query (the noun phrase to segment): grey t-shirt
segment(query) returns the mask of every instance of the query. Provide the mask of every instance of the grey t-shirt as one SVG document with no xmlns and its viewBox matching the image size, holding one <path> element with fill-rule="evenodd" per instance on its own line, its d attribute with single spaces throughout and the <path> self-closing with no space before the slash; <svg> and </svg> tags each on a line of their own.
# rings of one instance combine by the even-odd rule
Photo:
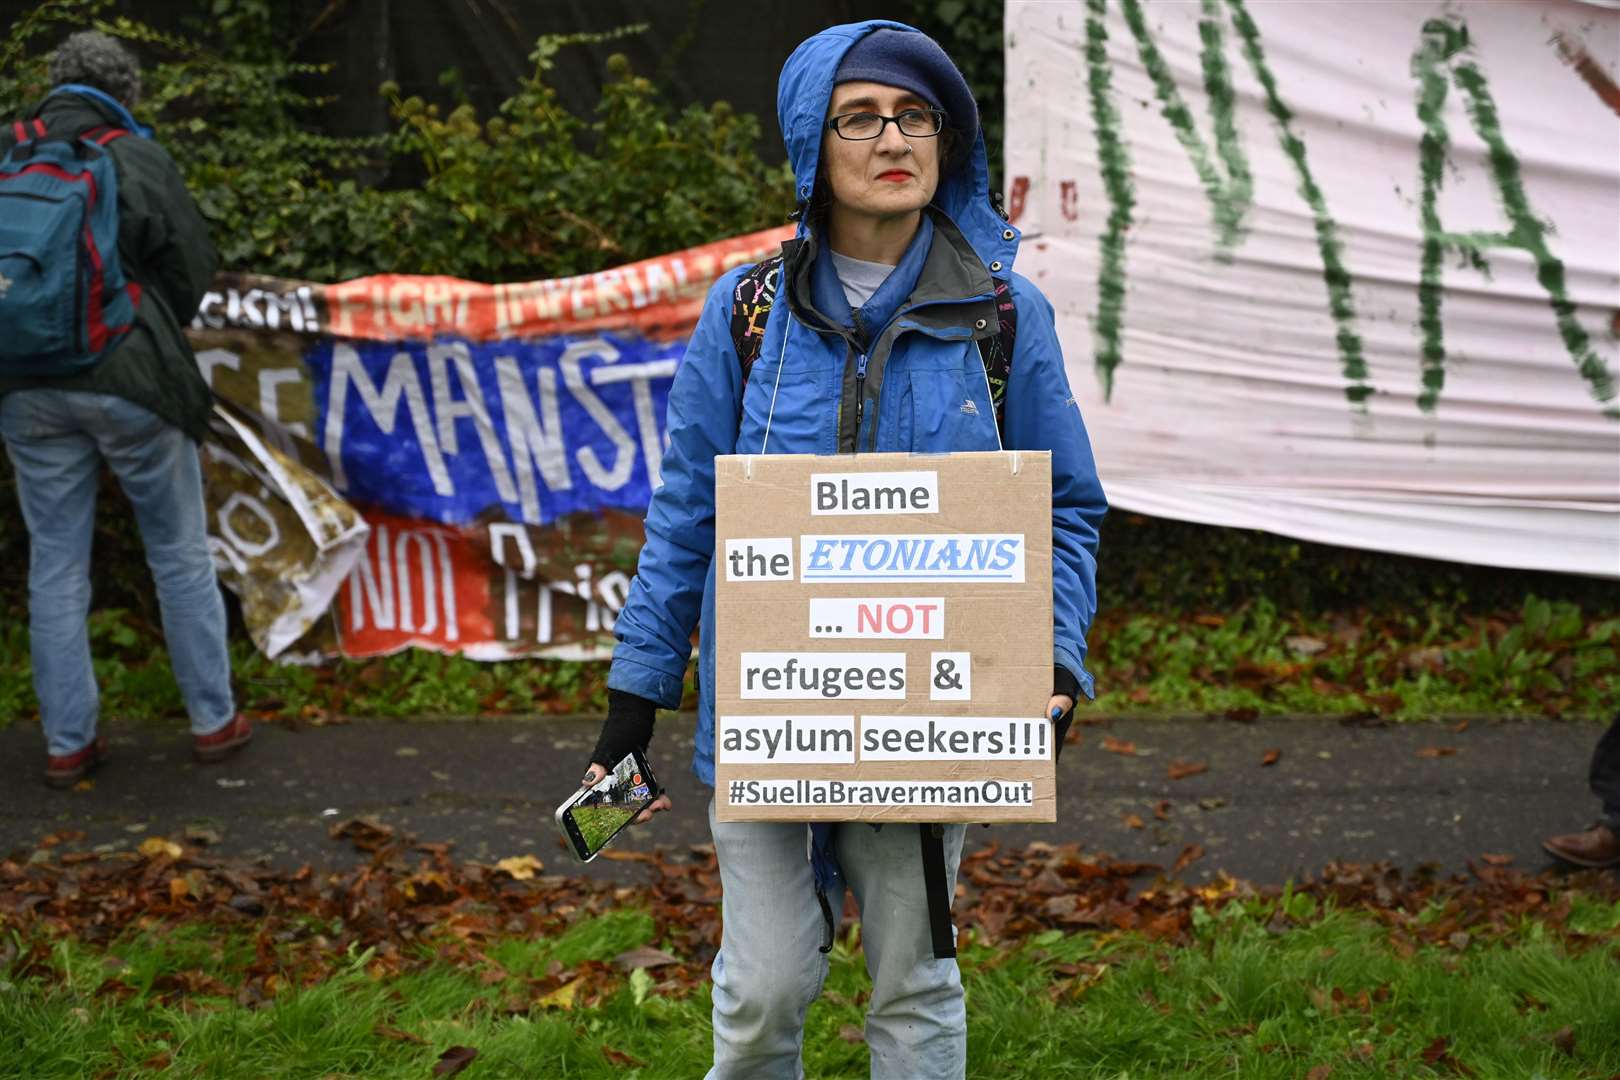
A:
<svg viewBox="0 0 1620 1080">
<path fill-rule="evenodd" d="M 852 258 L 830 250 L 833 266 L 842 286 L 851 309 L 858 310 L 871 298 L 894 269 L 891 265 Z"/>
</svg>

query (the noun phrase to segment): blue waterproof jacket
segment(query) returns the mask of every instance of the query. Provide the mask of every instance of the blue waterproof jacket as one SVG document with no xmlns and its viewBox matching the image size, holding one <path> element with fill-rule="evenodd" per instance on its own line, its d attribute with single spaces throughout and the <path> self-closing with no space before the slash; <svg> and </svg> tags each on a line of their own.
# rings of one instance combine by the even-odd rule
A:
<svg viewBox="0 0 1620 1080">
<path fill-rule="evenodd" d="M 672 385 L 667 418 L 669 446 L 662 464 L 663 485 L 652 496 L 638 571 L 619 617 L 609 685 L 672 709 L 680 704 L 693 629 L 702 626 L 699 666 L 700 698 L 693 771 L 704 784 L 714 784 L 714 651 L 709 627 L 714 617 L 714 457 L 734 453 L 951 452 L 997 450 L 1000 441 L 977 339 L 997 334 L 993 278 L 1008 280 L 1017 312 L 1016 342 L 1005 400 L 1005 448 L 1052 451 L 1054 662 L 1074 673 L 1088 698 L 1095 694 L 1084 665 L 1085 633 L 1096 610 L 1095 555 L 1106 504 L 1080 413 L 1067 380 L 1050 304 L 1037 288 L 1012 270 L 1020 237 L 990 204 L 983 137 L 977 130 L 941 183 L 914 242 L 879 291 L 857 312 L 851 311 L 809 218 L 784 249 L 782 280 L 751 375 L 745 383 L 729 330 L 732 296 L 743 267 L 726 274 L 713 286 Z M 803 42 L 783 67 L 777 109 L 802 206 L 811 199 L 835 72 L 850 45 L 877 28 L 913 30 L 902 23 L 870 21 L 831 28 Z"/>
</svg>

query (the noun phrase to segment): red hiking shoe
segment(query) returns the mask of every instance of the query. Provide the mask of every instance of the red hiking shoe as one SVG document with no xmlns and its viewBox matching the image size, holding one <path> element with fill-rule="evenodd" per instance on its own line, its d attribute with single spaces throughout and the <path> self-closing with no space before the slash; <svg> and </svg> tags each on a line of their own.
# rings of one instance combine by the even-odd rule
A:
<svg viewBox="0 0 1620 1080">
<path fill-rule="evenodd" d="M 44 776 L 47 785 L 59 789 L 70 788 L 81 780 L 92 770 L 108 759 L 108 746 L 106 738 L 102 736 L 97 738 L 80 750 L 70 755 L 49 756 Z"/>
<path fill-rule="evenodd" d="M 252 726 L 245 714 L 237 713 L 231 721 L 219 730 L 210 734 L 193 736 L 193 758 L 200 763 L 211 763 L 221 761 L 231 756 L 252 739 Z"/>
</svg>

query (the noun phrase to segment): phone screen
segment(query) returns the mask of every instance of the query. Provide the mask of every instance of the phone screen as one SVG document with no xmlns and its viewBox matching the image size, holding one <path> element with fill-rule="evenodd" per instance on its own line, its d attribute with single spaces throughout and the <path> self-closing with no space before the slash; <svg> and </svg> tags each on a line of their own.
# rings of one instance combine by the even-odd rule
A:
<svg viewBox="0 0 1620 1080">
<path fill-rule="evenodd" d="M 585 861 L 593 859 L 619 831 L 626 826 L 657 797 L 658 793 L 644 762 L 633 753 L 625 755 L 601 781 L 571 798 L 559 811 L 557 819 L 577 857 Z"/>
</svg>

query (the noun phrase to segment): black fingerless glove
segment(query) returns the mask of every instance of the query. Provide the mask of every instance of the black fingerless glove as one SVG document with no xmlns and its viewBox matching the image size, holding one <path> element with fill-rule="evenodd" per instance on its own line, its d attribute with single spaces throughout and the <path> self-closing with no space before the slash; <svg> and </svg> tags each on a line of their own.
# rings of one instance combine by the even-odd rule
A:
<svg viewBox="0 0 1620 1080">
<path fill-rule="evenodd" d="M 628 692 L 610 689 L 608 713 L 590 759 L 591 763 L 600 763 L 610 771 L 622 758 L 633 750 L 639 750 L 645 755 L 653 730 L 657 705 L 653 702 Z"/>
<path fill-rule="evenodd" d="M 1066 668 L 1060 665 L 1054 665 L 1054 682 L 1053 695 L 1067 696 L 1077 704 L 1081 699 L 1080 685 L 1076 676 Z M 1074 706 L 1053 722 L 1055 759 L 1060 757 L 1066 735 L 1073 722 Z"/>
</svg>

